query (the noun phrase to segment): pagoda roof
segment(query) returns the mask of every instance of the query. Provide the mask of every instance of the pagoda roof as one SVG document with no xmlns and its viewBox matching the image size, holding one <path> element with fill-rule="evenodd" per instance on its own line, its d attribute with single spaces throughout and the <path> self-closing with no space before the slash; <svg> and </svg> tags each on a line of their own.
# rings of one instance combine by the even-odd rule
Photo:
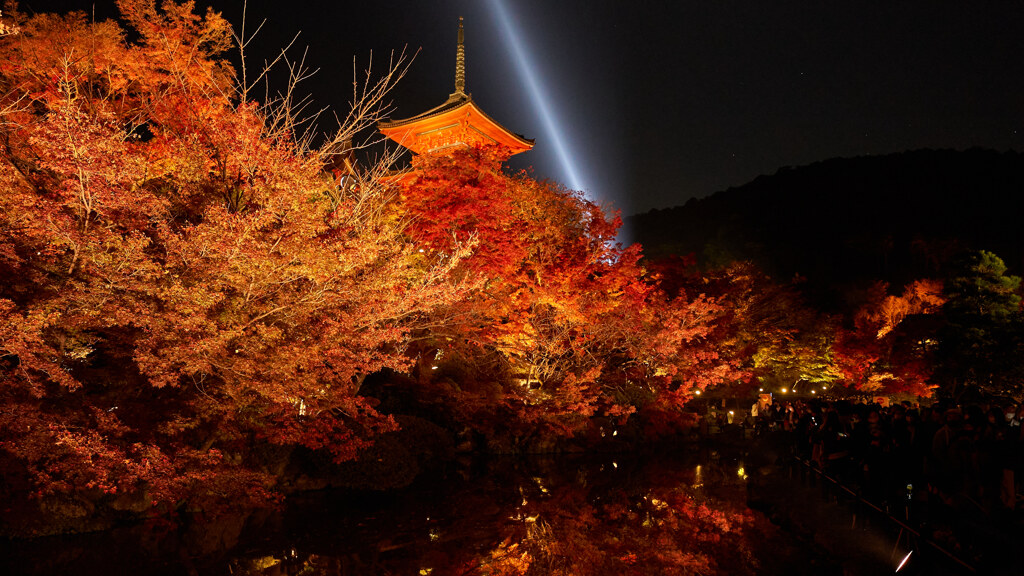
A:
<svg viewBox="0 0 1024 576">
<path fill-rule="evenodd" d="M 418 154 L 438 150 L 421 145 L 422 140 L 431 134 L 462 127 L 469 131 L 468 137 L 444 147 L 449 147 L 460 144 L 467 146 L 476 143 L 495 145 L 507 148 L 512 155 L 532 149 L 535 140 L 526 138 L 507 129 L 481 110 L 469 94 L 455 93 L 441 105 L 409 118 L 380 122 L 378 128 L 382 134 Z"/>
<path fill-rule="evenodd" d="M 440 105 L 427 111 L 412 117 L 404 119 L 382 121 L 377 125 L 382 129 L 390 129 L 400 127 L 409 124 L 428 119 L 463 106 L 472 100 L 471 94 L 460 94 L 456 93 L 451 95 L 447 101 Z"/>
<path fill-rule="evenodd" d="M 455 90 L 443 104 L 410 118 L 380 122 L 377 127 L 382 134 L 418 154 L 436 152 L 461 146 L 482 145 L 495 145 L 505 148 L 512 155 L 531 150 L 535 141 L 510 131 L 481 110 L 465 90 L 465 60 L 463 26 L 463 20 L 460 16 L 457 49 Z"/>
</svg>

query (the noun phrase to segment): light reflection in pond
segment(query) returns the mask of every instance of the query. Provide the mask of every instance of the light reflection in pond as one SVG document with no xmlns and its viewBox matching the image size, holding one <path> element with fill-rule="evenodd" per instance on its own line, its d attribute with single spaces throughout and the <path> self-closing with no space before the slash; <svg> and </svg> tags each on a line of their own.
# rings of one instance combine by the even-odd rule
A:
<svg viewBox="0 0 1024 576">
<path fill-rule="evenodd" d="M 702 458 L 703 465 L 693 466 L 693 458 L 626 459 L 619 455 L 612 459 L 586 461 L 567 457 L 492 461 L 482 475 L 479 470 L 468 481 L 435 484 L 432 495 L 411 491 L 386 511 L 377 511 L 373 522 L 359 522 L 359 533 L 351 533 L 339 526 L 322 528 L 333 534 L 346 532 L 346 542 L 327 551 L 316 533 L 303 541 L 309 553 L 290 568 L 280 564 L 263 570 L 244 557 L 230 560 L 232 573 L 245 575 L 310 574 L 453 574 L 491 576 L 531 575 L 734 574 L 778 569 L 781 552 L 790 553 L 774 526 L 746 507 L 745 468 L 736 460 Z M 431 520 L 417 529 L 413 509 L 428 507 Z M 797 567 L 789 573 L 806 573 Z"/>
<path fill-rule="evenodd" d="M 295 498 L 285 511 L 252 515 L 245 522 L 245 528 L 231 537 L 214 528 L 203 527 L 204 538 L 231 545 L 230 552 L 196 558 L 197 550 L 211 550 L 211 542 L 196 543 L 185 536 L 188 528 L 131 554 L 124 541 L 147 541 L 137 535 L 121 537 L 116 555 L 96 542 L 110 539 L 103 536 L 61 549 L 73 561 L 64 565 L 50 561 L 44 568 L 20 565 L 21 573 L 117 574 L 120 567 L 141 573 L 253 576 L 450 574 L 488 576 L 537 575 L 619 576 L 677 574 L 813 574 L 815 564 L 760 514 L 747 508 L 747 475 L 755 472 L 738 459 L 707 453 L 640 457 L 619 454 L 587 459 L 565 456 L 524 459 L 467 460 L 404 490 L 383 494 L 314 493 Z M 149 567 L 139 559 L 150 556 L 159 558 Z M 25 553 L 46 556 L 38 550 Z"/>
</svg>

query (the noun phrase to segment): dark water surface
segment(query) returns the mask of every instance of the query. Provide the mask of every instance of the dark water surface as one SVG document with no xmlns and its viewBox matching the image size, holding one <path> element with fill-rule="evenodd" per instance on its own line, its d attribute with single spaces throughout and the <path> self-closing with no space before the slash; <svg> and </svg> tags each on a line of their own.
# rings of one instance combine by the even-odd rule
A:
<svg viewBox="0 0 1024 576">
<path fill-rule="evenodd" d="M 294 497 L 284 509 L 184 525 L 161 522 L 102 533 L 2 544 L 0 570 L 4 574 L 73 574 L 110 576 L 114 574 L 289 575 L 449 575 L 576 574 L 580 575 L 685 574 L 842 574 L 835 561 L 812 545 L 780 530 L 748 505 L 748 484 L 765 471 L 746 467 L 741 452 L 705 448 L 660 454 L 467 459 L 426 475 L 409 488 L 385 493 L 317 492 Z"/>
</svg>

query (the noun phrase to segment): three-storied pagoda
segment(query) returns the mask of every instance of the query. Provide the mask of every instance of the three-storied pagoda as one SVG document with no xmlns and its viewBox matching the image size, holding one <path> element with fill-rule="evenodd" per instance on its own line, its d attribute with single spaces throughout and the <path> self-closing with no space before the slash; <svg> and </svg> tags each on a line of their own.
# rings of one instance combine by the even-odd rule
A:
<svg viewBox="0 0 1024 576">
<path fill-rule="evenodd" d="M 459 18 L 455 89 L 446 102 L 432 109 L 410 118 L 378 123 L 378 129 L 382 134 L 416 154 L 442 154 L 460 147 L 496 145 L 506 150 L 509 156 L 530 150 L 535 142 L 510 131 L 483 112 L 465 90 L 465 60 L 463 18 Z"/>
</svg>

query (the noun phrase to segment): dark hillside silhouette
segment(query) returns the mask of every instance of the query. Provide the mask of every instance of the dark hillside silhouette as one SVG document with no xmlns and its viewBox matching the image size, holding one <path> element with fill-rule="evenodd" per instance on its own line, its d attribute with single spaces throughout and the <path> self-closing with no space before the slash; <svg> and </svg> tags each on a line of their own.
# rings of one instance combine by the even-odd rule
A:
<svg viewBox="0 0 1024 576">
<path fill-rule="evenodd" d="M 988 250 L 1000 255 L 1015 274 L 1024 268 L 1024 230 L 1020 224 L 1024 209 L 1024 154 L 973 149 L 965 151 L 923 150 L 887 155 L 828 160 L 799 168 L 785 167 L 772 176 L 761 176 L 747 184 L 688 202 L 683 206 L 649 212 L 631 217 L 628 225 L 651 259 L 674 254 L 695 254 L 700 264 L 712 266 L 734 260 L 752 260 L 780 280 L 798 275 L 807 279 L 809 295 L 829 306 L 839 304 L 835 287 L 848 287 L 879 279 L 898 285 L 915 278 L 941 275 L 953 256 L 965 250 Z"/>
</svg>

